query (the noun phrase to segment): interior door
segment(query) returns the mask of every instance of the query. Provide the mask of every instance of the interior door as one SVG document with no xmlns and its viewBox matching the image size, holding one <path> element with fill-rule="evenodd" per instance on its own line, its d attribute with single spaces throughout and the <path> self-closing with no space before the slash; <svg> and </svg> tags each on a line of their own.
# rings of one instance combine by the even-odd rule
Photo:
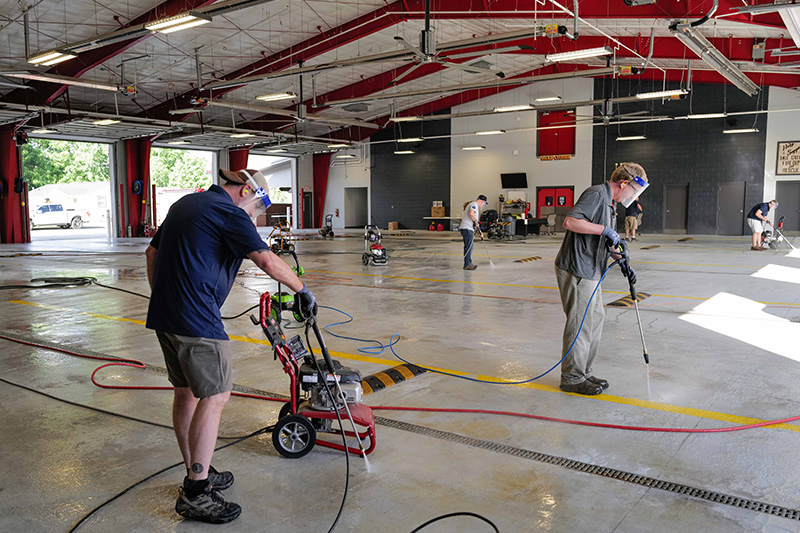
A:
<svg viewBox="0 0 800 533">
<path fill-rule="evenodd" d="M 367 203 L 367 187 L 350 187 L 344 189 L 345 197 L 344 205 L 345 227 L 350 228 L 363 227 L 367 225 L 368 216 Z"/>
<path fill-rule="evenodd" d="M 302 228 L 313 228 L 313 197 L 311 191 L 303 191 L 302 204 Z"/>
<path fill-rule="evenodd" d="M 688 196 L 688 184 L 682 185 L 667 185 L 665 197 L 666 199 L 665 206 L 666 210 L 665 217 L 665 225 L 664 232 L 670 234 L 687 234 Z"/>
<path fill-rule="evenodd" d="M 784 231 L 800 231 L 800 181 L 778 181 L 776 184 L 776 198 L 779 202 L 779 206 L 775 211 L 775 223 L 777 223 L 781 216 L 785 217 L 784 220 Z"/>
<path fill-rule="evenodd" d="M 732 182 L 720 184 L 718 194 L 717 234 L 722 235 L 743 235 L 745 214 L 744 209 L 746 182 Z"/>
</svg>

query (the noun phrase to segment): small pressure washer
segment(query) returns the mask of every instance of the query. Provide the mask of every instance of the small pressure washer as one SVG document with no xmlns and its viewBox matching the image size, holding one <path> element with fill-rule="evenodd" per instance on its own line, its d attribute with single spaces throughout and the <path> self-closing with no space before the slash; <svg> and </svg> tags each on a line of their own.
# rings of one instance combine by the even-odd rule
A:
<svg viewBox="0 0 800 533">
<path fill-rule="evenodd" d="M 389 262 L 386 249 L 382 247 L 381 241 L 382 241 L 380 229 L 375 225 L 366 225 L 364 235 L 365 249 L 362 255 L 362 265 L 367 266 L 371 261 L 373 265 L 385 265 Z"/>
<path fill-rule="evenodd" d="M 376 444 L 374 415 L 371 409 L 361 403 L 363 396 L 361 373 L 356 369 L 345 367 L 338 361 L 331 359 L 315 317 L 311 316 L 306 319 L 306 338 L 308 342 L 308 330 L 312 329 L 319 345 L 324 361 L 319 361 L 305 345 L 299 334 L 287 340 L 278 321 L 271 312 L 271 299 L 269 293 L 263 293 L 260 299 L 258 318 L 251 314 L 251 321 L 256 325 L 260 325 L 273 349 L 275 358 L 280 360 L 290 379 L 290 400 L 279 410 L 279 419 L 272 433 L 273 445 L 280 454 L 288 458 L 299 458 L 305 456 L 317 445 L 344 451 L 346 446 L 318 438 L 319 433 L 326 433 L 353 438 L 357 437 L 358 447 L 347 446 L 348 452 L 364 456 L 372 452 Z M 354 431 L 344 430 L 345 420 L 350 421 Z M 356 425 L 366 429 L 358 432 Z M 339 421 L 339 427 L 334 427 L 334 421 Z"/>
<path fill-rule="evenodd" d="M 781 216 L 776 227 L 774 227 L 774 232 L 770 230 L 766 230 L 762 233 L 761 246 L 764 247 L 768 247 L 771 249 L 777 249 L 781 243 L 786 243 L 792 250 L 796 249 L 790 241 L 783 235 L 782 231 L 785 217 Z"/>
<path fill-rule="evenodd" d="M 296 308 L 295 303 L 294 295 L 281 291 L 282 285 L 278 281 L 278 288 L 277 292 L 271 295 L 271 314 L 280 324 L 283 311 L 290 311 L 294 319 L 299 322 L 303 322 L 303 317 Z M 299 277 L 304 276 L 304 269 L 300 266 L 297 254 L 294 250 L 278 250 L 275 255 L 291 255 L 296 265 L 292 267 L 293 272 Z"/>
<path fill-rule="evenodd" d="M 272 242 L 270 248 L 273 253 L 277 253 L 281 251 L 290 252 L 294 252 L 295 248 L 293 244 L 292 245 L 291 228 L 287 221 L 286 223 L 280 222 L 273 228 L 268 237 L 268 242 Z"/>
<path fill-rule="evenodd" d="M 333 214 L 327 214 L 325 218 L 325 227 L 319 230 L 320 235 L 323 237 L 329 237 L 333 238 L 335 236 L 333 229 L 332 222 Z"/>
</svg>

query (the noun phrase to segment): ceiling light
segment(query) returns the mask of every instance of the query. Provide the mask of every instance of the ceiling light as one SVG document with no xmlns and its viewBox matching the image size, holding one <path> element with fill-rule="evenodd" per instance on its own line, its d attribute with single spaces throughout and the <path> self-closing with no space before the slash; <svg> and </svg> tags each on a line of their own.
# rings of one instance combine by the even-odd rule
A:
<svg viewBox="0 0 800 533">
<path fill-rule="evenodd" d="M 26 71 L 0 71 L 0 75 L 53 83 L 65 85 L 79 86 L 117 92 L 118 87 L 114 85 L 110 85 L 91 81 L 87 81 L 72 77 L 41 73 L 34 71 Z"/>
<path fill-rule="evenodd" d="M 345 154 L 341 155 L 337 155 L 336 158 L 339 159 L 355 159 L 356 157 L 355 155 L 351 154 Z"/>
<path fill-rule="evenodd" d="M 486 146 L 464 146 L 460 148 L 463 151 L 473 151 L 484 150 Z"/>
<path fill-rule="evenodd" d="M 535 108 L 529 104 L 519 104 L 521 105 L 516 105 L 502 106 L 496 107 L 492 110 L 495 112 L 509 112 L 525 110 L 529 110 Z"/>
<path fill-rule="evenodd" d="M 405 122 L 416 121 L 421 120 L 421 117 L 415 116 L 405 116 L 401 117 L 395 117 L 391 118 L 391 121 L 396 122 Z"/>
<path fill-rule="evenodd" d="M 77 56 L 76 54 L 66 53 L 62 53 L 60 56 L 46 61 L 41 62 L 40 65 L 47 66 L 51 66 L 62 62 L 67 60 L 76 58 Z"/>
<path fill-rule="evenodd" d="M 707 113 L 703 114 L 691 114 L 687 115 L 687 119 L 703 119 L 722 118 L 727 117 L 726 113 Z"/>
<path fill-rule="evenodd" d="M 546 61 L 555 62 L 582 59 L 603 56 L 612 54 L 612 49 L 607 46 L 596 48 L 564 52 L 552 54 L 547 54 L 545 57 Z"/>
<path fill-rule="evenodd" d="M 670 31 L 688 48 L 697 54 L 701 59 L 734 85 L 749 96 L 756 94 L 760 87 L 751 80 L 733 63 L 726 57 L 709 41 L 692 26 L 688 24 L 675 24 L 670 27 Z"/>
<path fill-rule="evenodd" d="M 410 138 L 404 138 L 398 139 L 398 142 L 405 143 L 418 142 L 423 141 L 423 139 L 419 137 L 412 137 Z"/>
<path fill-rule="evenodd" d="M 266 101 L 275 101 L 295 98 L 297 95 L 291 92 L 283 92 L 277 93 L 268 94 L 256 97 L 257 100 Z"/>
<path fill-rule="evenodd" d="M 47 128 L 39 128 L 31 131 L 30 133 L 35 134 L 47 134 L 58 133 L 58 130 Z"/>
<path fill-rule="evenodd" d="M 394 151 L 394 154 L 399 155 L 411 154 L 415 153 L 414 151 L 410 150 L 398 150 Z"/>
<path fill-rule="evenodd" d="M 175 141 L 170 141 L 166 143 L 169 145 L 180 145 L 191 144 L 190 141 L 184 140 L 173 140 Z"/>
<path fill-rule="evenodd" d="M 228 136 L 231 138 L 247 138 L 255 136 L 254 134 L 246 133 L 235 133 Z"/>
<path fill-rule="evenodd" d="M 189 12 L 158 20 L 151 23 L 146 23 L 145 28 L 153 32 L 169 33 L 197 26 L 211 22 L 211 17 L 209 16 L 194 12 Z"/>
<path fill-rule="evenodd" d="M 289 151 L 287 150 L 282 148 L 279 148 L 275 149 L 271 149 L 265 151 L 268 153 L 285 153 Z"/>
<path fill-rule="evenodd" d="M 534 101 L 535 103 L 556 102 L 560 101 L 562 100 L 560 96 L 548 96 L 550 97 L 545 97 L 535 98 Z"/>
<path fill-rule="evenodd" d="M 349 144 L 343 143 L 338 143 L 334 144 L 329 144 L 328 143 L 327 148 L 349 148 L 350 146 Z"/>
<path fill-rule="evenodd" d="M 93 125 L 102 126 L 110 125 L 113 124 L 120 123 L 120 120 L 114 119 L 100 119 L 102 120 L 97 120 L 92 122 Z"/>
<path fill-rule="evenodd" d="M 689 93 L 684 89 L 678 89 L 676 90 L 670 90 L 641 93 L 636 94 L 635 97 L 639 99 L 650 99 L 669 98 L 680 97 Z"/>
<path fill-rule="evenodd" d="M 504 134 L 506 130 L 486 130 L 484 131 L 478 131 L 474 133 L 477 135 L 491 135 Z"/>
<path fill-rule="evenodd" d="M 28 59 L 28 62 L 32 64 L 40 64 L 46 66 L 50 66 L 78 56 L 72 53 L 55 50 L 51 50 L 32 57 Z"/>
<path fill-rule="evenodd" d="M 641 135 L 638 135 L 634 136 L 620 136 L 616 138 L 616 141 L 626 141 L 641 140 L 645 140 L 646 138 L 645 136 Z"/>
<path fill-rule="evenodd" d="M 741 128 L 739 129 L 727 129 L 723 130 L 723 133 L 728 134 L 734 134 L 751 133 L 755 133 L 759 132 L 759 130 L 755 128 Z"/>
</svg>

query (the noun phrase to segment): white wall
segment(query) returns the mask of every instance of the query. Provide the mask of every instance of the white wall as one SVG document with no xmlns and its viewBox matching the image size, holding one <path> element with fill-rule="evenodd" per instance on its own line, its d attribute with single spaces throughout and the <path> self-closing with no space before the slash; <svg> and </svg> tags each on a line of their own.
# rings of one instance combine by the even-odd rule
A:
<svg viewBox="0 0 800 533">
<path fill-rule="evenodd" d="M 351 187 L 368 187 L 368 220 L 370 220 L 371 210 L 370 193 L 369 189 L 371 176 L 369 158 L 370 151 L 368 145 L 364 145 L 363 153 L 361 149 L 341 150 L 332 155 L 331 162 L 342 161 L 336 159 L 336 155 L 352 154 L 358 158 L 360 162 L 349 162 L 345 165 L 337 163 L 329 169 L 329 173 L 323 218 L 327 214 L 333 214 L 333 227 L 343 229 L 345 225 L 345 212 L 344 189 Z M 335 216 L 335 209 L 339 209 L 339 217 Z"/>
<path fill-rule="evenodd" d="M 800 95 L 798 91 L 771 86 L 769 96 L 767 127 L 765 160 L 764 201 L 768 201 L 775 198 L 776 186 L 776 181 L 795 181 L 800 180 L 800 175 L 788 175 L 776 176 L 777 143 L 784 141 L 800 141 L 800 111 L 772 112 L 776 110 L 789 109 L 800 109 Z"/>
<path fill-rule="evenodd" d="M 536 133 L 537 111 L 498 113 L 486 116 L 453 119 L 451 149 L 451 192 L 450 203 L 454 214 L 465 201 L 473 199 L 482 193 L 488 197 L 489 208 L 497 209 L 498 195 L 507 193 L 501 188 L 500 173 L 526 172 L 528 180 L 527 200 L 535 205 L 536 186 L 575 186 L 575 199 L 591 184 L 592 144 L 592 127 L 590 122 L 586 125 L 578 124 L 576 128 L 576 153 L 570 160 L 540 161 L 537 157 Z M 588 79 L 546 81 L 455 107 L 452 113 L 492 109 L 497 106 L 532 103 L 538 96 L 561 96 L 564 101 L 585 101 L 593 98 L 593 79 Z M 505 135 L 477 136 L 474 131 L 504 129 Z M 592 116 L 591 106 L 577 108 L 577 115 Z M 462 151 L 461 146 L 484 145 L 486 150 Z"/>
</svg>

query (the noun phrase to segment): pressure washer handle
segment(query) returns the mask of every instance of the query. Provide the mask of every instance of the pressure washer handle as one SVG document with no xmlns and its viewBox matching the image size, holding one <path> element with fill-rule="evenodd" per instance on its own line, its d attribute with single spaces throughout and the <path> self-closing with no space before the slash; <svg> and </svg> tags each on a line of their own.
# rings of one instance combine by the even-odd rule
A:
<svg viewBox="0 0 800 533">
<path fill-rule="evenodd" d="M 334 367 L 331 358 L 317 322 L 316 317 L 312 315 L 308 320 L 311 322 L 311 326 L 313 330 L 329 372 L 333 373 Z"/>
<path fill-rule="evenodd" d="M 259 322 L 263 329 L 268 327 L 266 321 L 267 317 L 271 314 L 271 300 L 269 292 L 265 292 L 260 296 L 259 307 Z"/>
</svg>

